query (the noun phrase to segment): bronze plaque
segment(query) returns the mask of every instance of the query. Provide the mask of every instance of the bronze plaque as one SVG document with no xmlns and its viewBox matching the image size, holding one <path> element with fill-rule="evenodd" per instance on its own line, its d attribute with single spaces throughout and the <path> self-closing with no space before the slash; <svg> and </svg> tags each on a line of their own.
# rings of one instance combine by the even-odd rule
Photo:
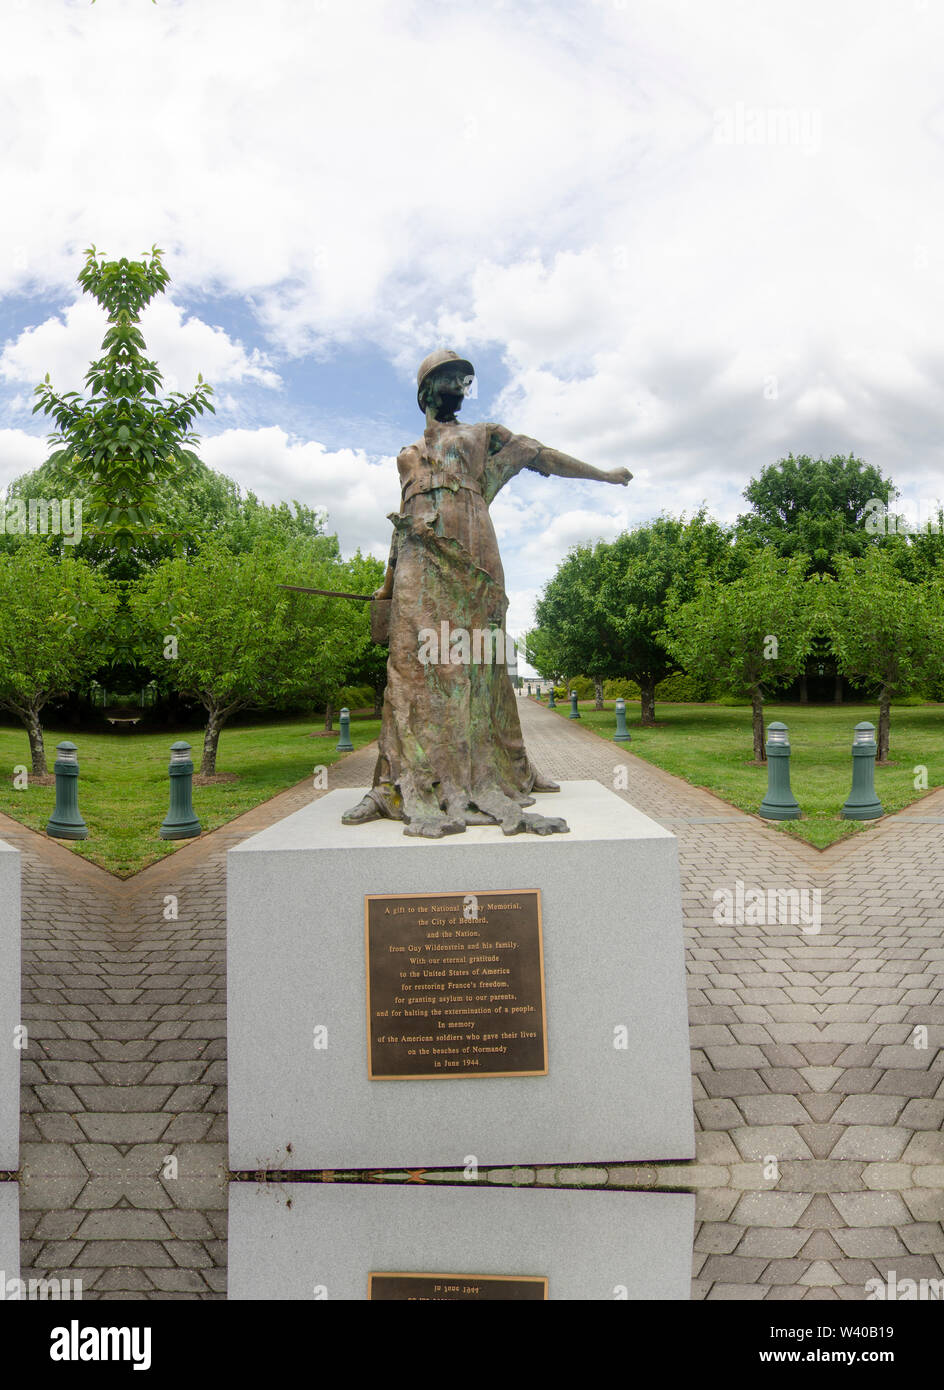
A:
<svg viewBox="0 0 944 1390">
<path fill-rule="evenodd" d="M 405 1301 L 542 1301 L 547 1299 L 547 1277 L 422 1273 L 384 1273 L 369 1273 L 368 1286 L 368 1300 Z"/>
<path fill-rule="evenodd" d="M 369 896 L 365 897 L 369 1079 L 386 1080 L 547 1075 L 547 1049 L 544 973 L 539 890 Z"/>
</svg>

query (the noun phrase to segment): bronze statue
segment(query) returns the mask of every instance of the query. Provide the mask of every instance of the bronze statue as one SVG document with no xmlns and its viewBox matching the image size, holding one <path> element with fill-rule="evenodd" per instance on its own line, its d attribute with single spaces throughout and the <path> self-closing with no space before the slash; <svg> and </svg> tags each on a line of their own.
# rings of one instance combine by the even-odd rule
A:
<svg viewBox="0 0 944 1390">
<path fill-rule="evenodd" d="M 498 546 L 488 507 L 501 488 L 521 470 L 626 485 L 632 476 L 625 468 L 603 471 L 494 423 L 462 424 L 456 418 L 475 374 L 472 365 L 452 351 L 443 349 L 430 354 L 419 367 L 417 401 L 427 420 L 422 439 L 400 451 L 397 462 L 403 491 L 400 512 L 392 515 L 394 535 L 384 583 L 374 596 L 377 610 L 389 599 L 389 661 L 378 756 L 371 791 L 341 819 L 349 826 L 382 817 L 405 821 L 405 835 L 435 838 L 463 831 L 467 825 L 497 824 L 505 834 L 566 832 L 566 822 L 522 810 L 535 802 L 530 793 L 560 790 L 536 771 L 525 752 L 513 688 L 507 667 L 504 624 L 508 604 Z"/>
</svg>

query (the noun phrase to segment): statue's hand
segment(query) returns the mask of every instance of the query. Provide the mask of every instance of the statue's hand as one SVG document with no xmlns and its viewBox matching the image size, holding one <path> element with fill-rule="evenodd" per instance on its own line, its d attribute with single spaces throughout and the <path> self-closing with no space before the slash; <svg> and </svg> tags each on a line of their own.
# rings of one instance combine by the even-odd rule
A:
<svg viewBox="0 0 944 1390">
<path fill-rule="evenodd" d="M 384 600 L 392 598 L 392 587 L 389 587 L 385 584 L 375 591 L 372 596 L 374 600 Z"/>
<path fill-rule="evenodd" d="M 620 467 L 610 471 L 609 478 L 614 484 L 627 485 L 633 476 L 631 472 L 625 468 Z"/>
</svg>

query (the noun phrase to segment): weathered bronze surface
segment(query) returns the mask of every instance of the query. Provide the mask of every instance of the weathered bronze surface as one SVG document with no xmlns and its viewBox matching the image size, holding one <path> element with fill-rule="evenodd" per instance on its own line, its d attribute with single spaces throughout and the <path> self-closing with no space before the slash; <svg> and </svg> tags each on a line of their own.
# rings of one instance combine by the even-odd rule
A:
<svg viewBox="0 0 944 1390">
<path fill-rule="evenodd" d="M 494 423 L 461 424 L 456 417 L 473 377 L 472 365 L 447 349 L 427 357 L 418 372 L 418 401 L 427 418 L 423 437 L 400 452 L 401 508 L 392 517 L 394 536 L 385 580 L 375 599 L 390 600 L 388 673 L 378 757 L 371 792 L 342 818 L 347 825 L 387 817 L 405 822 L 405 834 L 434 838 L 463 831 L 467 825 L 498 824 L 505 834 L 566 831 L 565 821 L 523 811 L 534 802 L 531 792 L 558 790 L 530 762 L 523 743 L 515 697 L 505 659 L 494 659 L 496 644 L 483 639 L 505 637 L 506 597 L 502 565 L 488 506 L 502 487 L 521 470 L 626 485 L 632 476 L 625 468 L 603 471 Z"/>
<path fill-rule="evenodd" d="M 535 1276 L 507 1276 L 431 1273 L 371 1272 L 368 1277 L 368 1299 L 391 1301 L 542 1301 L 547 1299 L 548 1278 Z"/>
<path fill-rule="evenodd" d="M 546 1075 L 547 1071 L 546 1008 L 539 890 L 419 895 L 369 895 L 365 900 L 367 980 L 368 1073 L 371 1080 L 393 1080 Z"/>
</svg>

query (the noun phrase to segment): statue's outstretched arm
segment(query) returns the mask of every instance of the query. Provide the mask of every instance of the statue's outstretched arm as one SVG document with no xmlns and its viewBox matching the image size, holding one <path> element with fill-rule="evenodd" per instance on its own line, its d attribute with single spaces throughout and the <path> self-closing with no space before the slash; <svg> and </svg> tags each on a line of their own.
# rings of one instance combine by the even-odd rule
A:
<svg viewBox="0 0 944 1390">
<path fill-rule="evenodd" d="M 537 455 L 529 467 L 546 475 L 550 474 L 563 477 L 599 481 L 627 486 L 633 475 L 626 469 L 621 467 L 610 470 L 601 470 L 594 466 L 554 449 L 541 445 Z"/>
</svg>

